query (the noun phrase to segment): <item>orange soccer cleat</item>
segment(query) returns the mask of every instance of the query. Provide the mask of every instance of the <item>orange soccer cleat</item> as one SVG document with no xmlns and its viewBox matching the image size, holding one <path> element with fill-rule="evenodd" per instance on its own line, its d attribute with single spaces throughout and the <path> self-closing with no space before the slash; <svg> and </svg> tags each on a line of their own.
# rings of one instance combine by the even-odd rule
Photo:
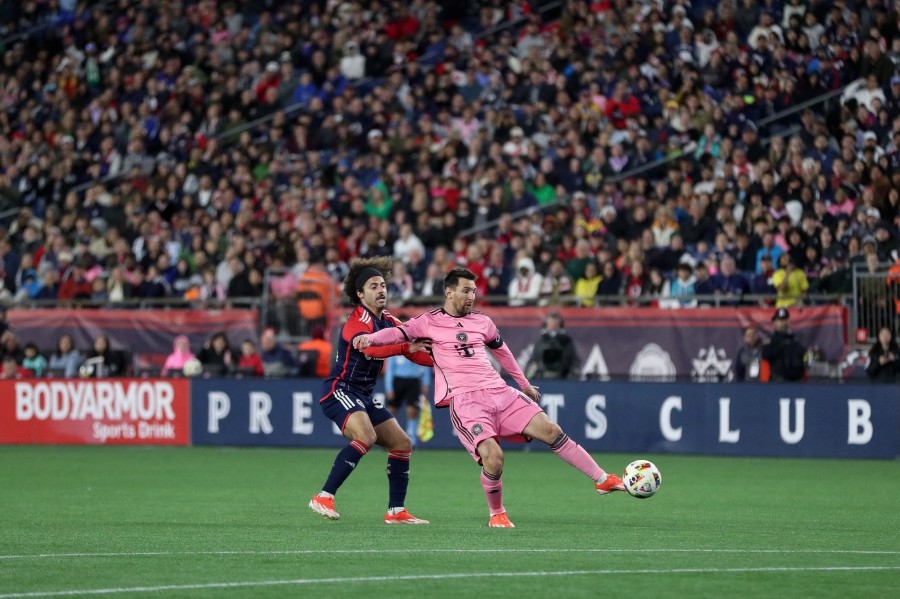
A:
<svg viewBox="0 0 900 599">
<path fill-rule="evenodd" d="M 331 520 L 338 520 L 340 516 L 335 509 L 333 497 L 323 497 L 317 494 L 309 501 L 309 508 Z"/>
<path fill-rule="evenodd" d="M 384 520 L 385 524 L 429 524 L 429 520 L 420 519 L 413 516 L 407 511 L 404 508 L 402 511 L 395 514 L 386 513 Z"/>
<path fill-rule="evenodd" d="M 617 476 L 613 474 L 607 474 L 606 477 L 602 483 L 598 482 L 596 484 L 596 489 L 599 494 L 602 495 L 608 494 L 615 491 L 625 491 L 625 487 L 623 481 Z"/>
<path fill-rule="evenodd" d="M 515 528 L 515 525 L 510 521 L 506 512 L 502 512 L 504 513 L 496 514 L 491 516 L 489 522 L 489 527 L 500 528 Z"/>
</svg>

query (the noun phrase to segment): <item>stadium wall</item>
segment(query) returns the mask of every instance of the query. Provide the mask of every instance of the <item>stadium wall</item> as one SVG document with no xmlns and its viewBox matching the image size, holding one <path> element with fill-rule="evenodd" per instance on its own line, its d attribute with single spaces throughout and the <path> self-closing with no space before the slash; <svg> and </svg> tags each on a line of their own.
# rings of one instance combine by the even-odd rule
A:
<svg viewBox="0 0 900 599">
<path fill-rule="evenodd" d="M 794 457 L 895 458 L 900 454 L 900 392 L 896 386 L 856 385 L 789 385 L 590 382 L 546 382 L 541 384 L 544 410 L 574 438 L 591 452 L 663 453 Z M 0 381 L 0 444 L 173 444 L 302 447 L 338 447 L 346 442 L 333 424 L 323 416 L 318 406 L 322 383 L 311 379 L 279 380 L 249 379 L 113 379 L 105 380 L 38 380 Z M 446 410 L 434 410 L 435 436 L 423 448 L 459 448 Z M 525 446 L 506 443 L 508 449 Z M 544 448 L 536 442 L 529 447 Z"/>
<path fill-rule="evenodd" d="M 736 307 L 665 309 L 646 307 L 556 308 L 483 306 L 479 308 L 493 318 L 507 343 L 522 365 L 526 364 L 547 314 L 552 311 L 560 312 L 576 346 L 582 376 L 587 378 L 624 377 L 658 377 L 700 380 L 731 380 L 733 361 L 742 342 L 742 329 L 752 324 L 767 332 L 772 330 L 772 308 Z M 257 342 L 258 316 L 256 310 L 173 310 L 81 309 L 67 310 L 9 310 L 8 320 L 23 342 L 35 341 L 42 350 L 51 352 L 62 333 L 71 333 L 77 348 L 89 348 L 97 334 L 107 334 L 114 349 L 129 349 L 150 364 L 160 364 L 172 350 L 172 340 L 179 334 L 188 335 L 193 350 L 197 352 L 215 332 L 226 331 L 234 349 L 246 338 Z M 836 364 L 845 357 L 847 345 L 847 309 L 831 305 L 791 309 L 791 328 L 806 347 L 816 347 L 825 361 Z M 422 308 L 402 308 L 393 312 L 414 315 L 422 312 Z"/>
<path fill-rule="evenodd" d="M 76 347 L 85 350 L 91 347 L 95 338 L 103 333 L 107 336 L 113 349 L 126 350 L 152 364 L 160 364 L 172 350 L 174 338 L 179 335 L 187 335 L 192 348 L 196 353 L 213 334 L 220 331 L 225 332 L 232 347 L 238 347 L 246 338 L 258 343 L 258 314 L 256 310 L 240 309 L 193 310 L 181 309 L 105 309 L 10 309 L 7 314 L 8 321 L 22 343 L 33 342 L 48 355 L 55 349 L 58 339 L 64 334 L 71 335 Z"/>
<path fill-rule="evenodd" d="M 743 329 L 753 324 L 765 333 L 773 332 L 772 317 L 774 308 L 741 307 L 662 309 L 649 307 L 637 308 L 606 307 L 593 309 L 577 308 L 507 308 L 481 307 L 495 322 L 520 364 L 526 365 L 546 314 L 555 310 L 563 317 L 567 331 L 576 344 L 582 378 L 629 377 L 663 377 L 667 380 L 731 380 L 732 364 L 742 343 Z M 791 329 L 805 347 L 818 349 L 823 360 L 833 363 L 839 362 L 845 356 L 847 311 L 843 306 L 830 305 L 791 309 Z"/>
</svg>

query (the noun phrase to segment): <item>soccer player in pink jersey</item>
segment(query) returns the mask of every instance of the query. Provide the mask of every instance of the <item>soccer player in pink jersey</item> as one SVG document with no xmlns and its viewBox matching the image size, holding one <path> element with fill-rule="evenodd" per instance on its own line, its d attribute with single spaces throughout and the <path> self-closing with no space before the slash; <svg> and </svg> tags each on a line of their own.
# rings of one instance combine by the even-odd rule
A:
<svg viewBox="0 0 900 599">
<path fill-rule="evenodd" d="M 438 408 L 449 407 L 453 425 L 461 442 L 482 467 L 481 481 L 490 511 L 489 527 L 513 528 L 503 504 L 501 475 L 505 458 L 498 439 L 523 440 L 534 438 L 548 444 L 557 455 L 592 479 L 598 493 L 604 495 L 614 491 L 625 491 L 620 477 L 605 472 L 583 448 L 567 436 L 558 425 L 550 420 L 536 402 L 541 398 L 537 388 L 530 384 L 490 318 L 473 310 L 476 292 L 476 275 L 465 268 L 453 268 L 444 279 L 445 303 L 443 307 L 423 314 L 402 325 L 355 337 L 352 344 L 362 351 L 372 345 L 380 346 L 425 339 L 431 339 L 435 373 L 434 380 L 435 404 Z M 501 366 L 513 377 L 521 391 L 509 387 L 491 364 L 485 348 L 491 349 Z"/>
</svg>

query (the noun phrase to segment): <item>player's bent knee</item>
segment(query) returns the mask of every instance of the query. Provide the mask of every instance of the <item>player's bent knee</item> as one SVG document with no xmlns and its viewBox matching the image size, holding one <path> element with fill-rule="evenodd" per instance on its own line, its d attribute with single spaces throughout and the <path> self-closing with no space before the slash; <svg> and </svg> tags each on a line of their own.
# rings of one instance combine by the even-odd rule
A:
<svg viewBox="0 0 900 599">
<path fill-rule="evenodd" d="M 482 461 L 482 465 L 485 470 L 492 474 L 501 474 L 504 463 L 504 455 L 502 450 L 499 445 L 491 440 L 487 440 L 479 445 L 478 450 Z"/>
<path fill-rule="evenodd" d="M 557 438 L 564 434 L 560 426 L 545 416 L 534 419 L 525 430 L 524 434 L 551 445 Z"/>
<path fill-rule="evenodd" d="M 562 435 L 563 435 L 563 431 L 559 425 L 549 420 L 549 424 L 547 433 L 550 438 L 554 439 Z"/>
<path fill-rule="evenodd" d="M 347 438 L 358 440 L 370 447 L 374 446 L 377 440 L 376 432 L 370 427 L 345 427 L 344 434 Z"/>
<path fill-rule="evenodd" d="M 394 451 L 411 451 L 412 447 L 411 439 L 405 434 L 399 437 L 391 443 L 388 449 Z"/>
<path fill-rule="evenodd" d="M 482 456 L 482 466 L 484 470 L 494 475 L 499 475 L 503 469 L 504 461 L 502 453 L 492 455 L 486 458 Z"/>
</svg>

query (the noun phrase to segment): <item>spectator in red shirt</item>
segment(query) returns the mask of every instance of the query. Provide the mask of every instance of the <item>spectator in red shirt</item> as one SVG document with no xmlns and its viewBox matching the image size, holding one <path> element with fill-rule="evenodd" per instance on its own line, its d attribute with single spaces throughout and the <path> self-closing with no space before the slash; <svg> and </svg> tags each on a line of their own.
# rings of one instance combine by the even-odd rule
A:
<svg viewBox="0 0 900 599">
<path fill-rule="evenodd" d="M 18 365 L 14 357 L 10 355 L 3 358 L 0 368 L 0 379 L 16 379 L 29 378 L 33 376 L 32 372 Z"/>
<path fill-rule="evenodd" d="M 419 28 L 419 23 L 417 19 L 409 14 L 407 6 L 400 2 L 395 2 L 394 7 L 396 16 L 386 26 L 386 31 L 387 35 L 391 40 L 398 41 L 405 38 L 414 36 L 417 32 Z"/>
<path fill-rule="evenodd" d="M 606 115 L 612 122 L 617 129 L 625 129 L 627 125 L 627 118 L 640 114 L 640 105 L 638 99 L 630 93 L 628 86 L 625 82 L 621 81 L 615 84 L 614 91 L 606 106 Z"/>
<path fill-rule="evenodd" d="M 647 284 L 643 263 L 638 260 L 634 260 L 630 265 L 630 271 L 625 281 L 624 292 L 627 297 L 630 298 L 629 304 L 636 305 L 634 299 L 642 295 L 644 288 Z"/>
<path fill-rule="evenodd" d="M 269 61 L 266 66 L 265 71 L 262 75 L 257 85 L 255 93 L 257 101 L 262 103 L 266 101 L 267 95 L 269 89 L 274 89 L 277 96 L 277 91 L 282 79 L 278 63 L 274 61 Z"/>
<path fill-rule="evenodd" d="M 238 369 L 253 369 L 254 376 L 263 376 L 264 372 L 264 368 L 262 360 L 257 350 L 254 342 L 250 340 L 246 340 L 242 343 L 241 350 L 241 357 L 238 364 Z"/>
<path fill-rule="evenodd" d="M 83 267 L 80 263 L 76 263 L 71 268 L 60 286 L 58 294 L 58 299 L 62 300 L 83 299 L 90 299 L 93 291 L 91 283 L 85 278 L 85 271 Z"/>
</svg>

